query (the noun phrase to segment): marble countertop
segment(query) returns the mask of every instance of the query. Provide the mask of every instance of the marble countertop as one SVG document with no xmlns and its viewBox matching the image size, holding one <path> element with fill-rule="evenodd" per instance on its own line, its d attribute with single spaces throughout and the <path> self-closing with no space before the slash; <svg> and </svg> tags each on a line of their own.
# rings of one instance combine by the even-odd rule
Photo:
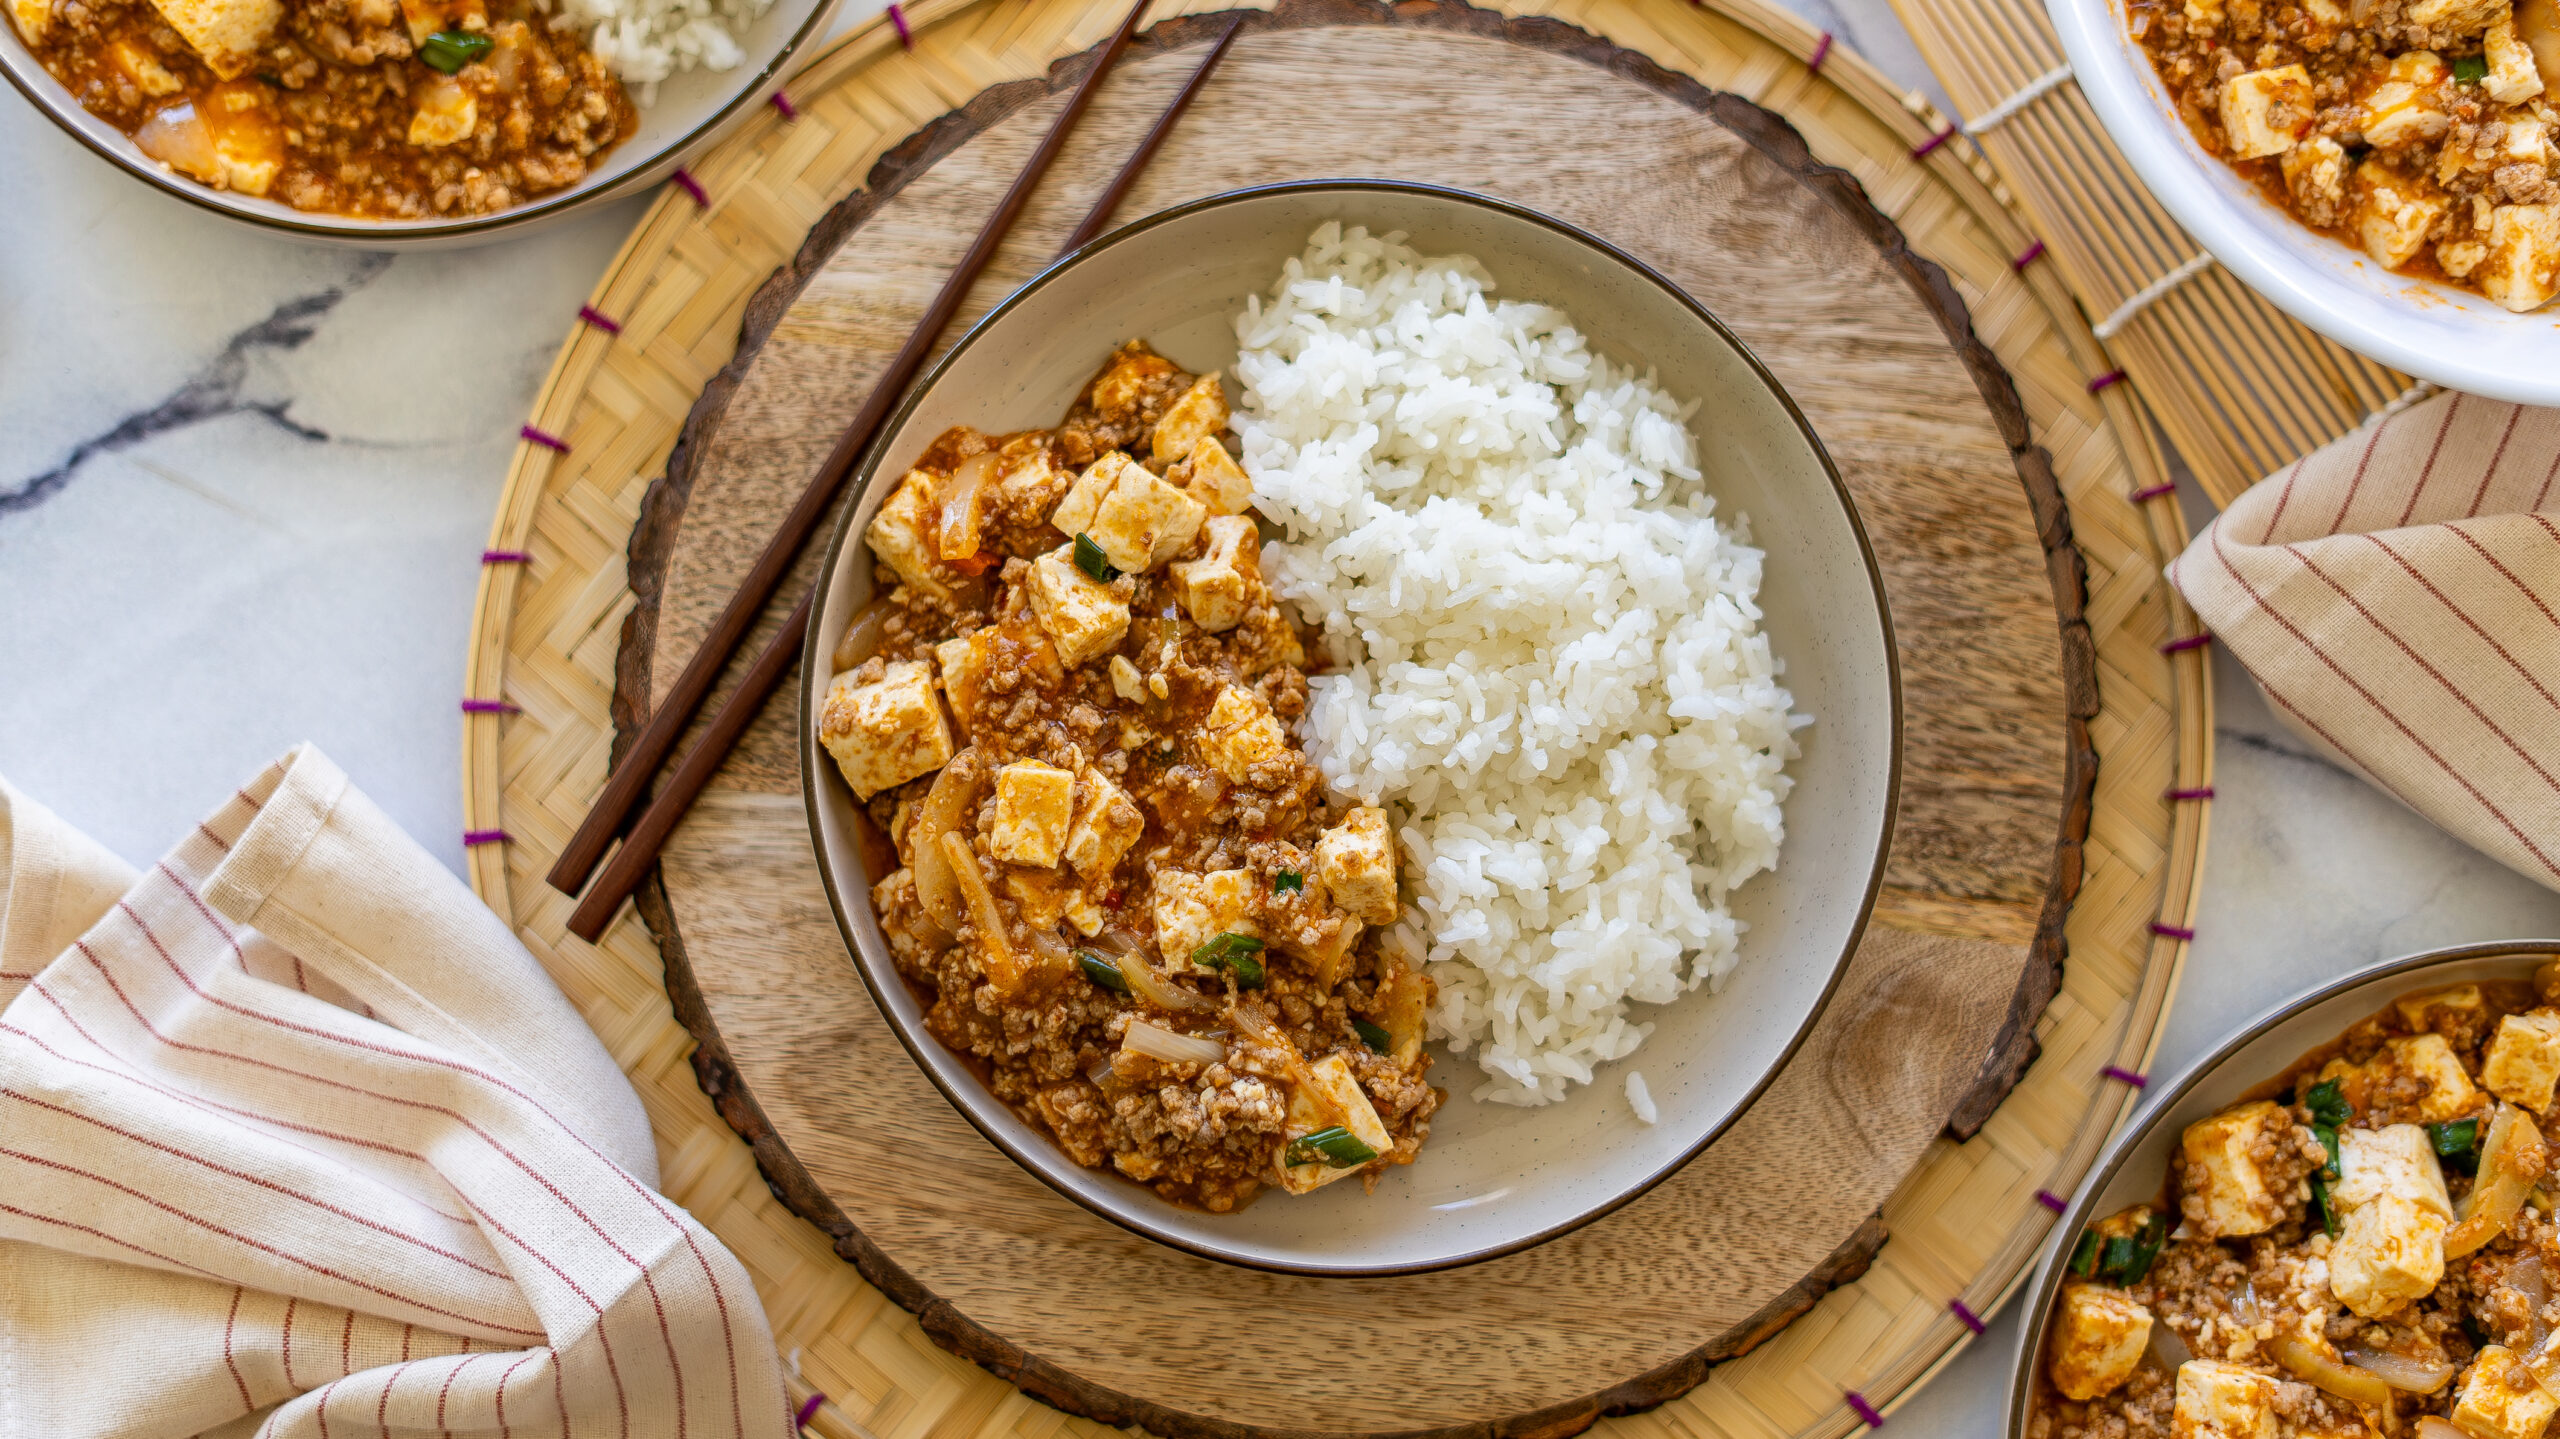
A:
<svg viewBox="0 0 2560 1439">
<path fill-rule="evenodd" d="M 305 247 L 227 224 L 123 178 L 12 97 L 0 100 L 0 149 L 14 158 L 0 229 L 0 772 L 134 862 L 146 863 L 235 784 L 298 740 L 313 740 L 450 865 L 460 869 L 459 690 L 479 554 L 520 422 L 580 302 L 646 203 L 635 199 L 496 248 L 389 258 Z M 2468 940 L 2560 934 L 2560 898 L 2473 852 L 2311 752 L 2276 724 L 2243 674 L 2218 658 L 2217 796 L 2198 935 L 2156 1067 L 2177 1069 L 2237 1021 L 2320 979 L 2396 953 Z M 1958 1436 L 1994 1433 L 2017 1328 L 2005 1312 L 1982 1339 L 1889 1418 L 1897 1434 Z M 1885 0 L 1789 0 L 1793 7 L 1915 89 L 1938 90 Z M 846 24 L 879 9 L 854 0 Z"/>
</svg>

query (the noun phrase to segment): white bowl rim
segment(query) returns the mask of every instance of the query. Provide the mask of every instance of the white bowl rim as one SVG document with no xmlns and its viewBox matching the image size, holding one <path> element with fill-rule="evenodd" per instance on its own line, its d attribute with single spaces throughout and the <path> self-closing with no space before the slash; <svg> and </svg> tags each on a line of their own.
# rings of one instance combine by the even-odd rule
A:
<svg viewBox="0 0 2560 1439">
<path fill-rule="evenodd" d="M 230 191 L 216 189 L 152 163 L 128 142 L 122 148 L 106 141 L 91 129 L 108 123 L 87 112 L 36 57 L 13 26 L 0 24 L 0 71 L 34 107 L 83 148 L 150 186 L 224 219 L 306 239 L 388 245 L 478 239 L 655 186 L 700 147 L 736 123 L 780 85 L 801 50 L 832 21 L 843 0 L 816 0 L 809 14 L 760 69 L 719 72 L 736 80 L 734 92 L 703 120 L 621 174 L 591 188 L 579 183 L 493 214 L 452 219 L 404 220 L 338 215 L 243 203 Z M 887 22 L 877 17 L 853 33 Z"/>
<path fill-rule="evenodd" d="M 2269 1032 L 2312 1008 L 2362 989 L 2414 976 L 2425 970 L 2465 962 L 2513 957 L 2560 955 L 2560 938 L 2515 938 L 2434 949 L 2380 961 L 2278 1003 L 2256 1016 L 2164 1084 L 2154 1077 L 2143 1086 L 2141 1104 L 2099 1154 L 2070 1202 L 2059 1212 L 2042 1259 L 2024 1293 L 2020 1349 L 2014 1357 L 2001 1434 L 2018 1439 L 2028 1421 L 2036 1358 L 2041 1352 L 2065 1258 L 2061 1237 L 2079 1233 L 2127 1160 L 2190 1092 L 2216 1077 L 2224 1064 Z"/>
<path fill-rule="evenodd" d="M 1727 343 L 1789 416 L 1828 480 L 1858 546 L 1884 643 L 1889 711 L 1890 756 L 1877 840 L 1855 919 L 1814 1002 L 1770 1066 L 1719 1122 L 1707 1127 L 1696 1142 L 1623 1191 L 1532 1234 L 1437 1259 L 1407 1263 L 1336 1265 L 1251 1257 L 1159 1229 L 1142 1219 L 1136 1207 L 1106 1208 L 1051 1175 L 1052 1166 L 1069 1163 L 1051 1141 L 1041 1139 L 1035 1155 L 989 1125 L 943 1079 L 918 1046 L 937 1042 L 907 1030 L 860 949 L 861 942 L 827 853 L 819 815 L 822 763 L 808 704 L 814 687 L 803 681 L 797 726 L 805 809 L 822 884 L 850 961 L 893 1034 L 954 1110 L 1025 1171 L 1091 1213 L 1154 1242 L 1235 1267 L 1320 1277 L 1389 1277 L 1457 1269 L 1536 1247 L 1606 1216 L 1654 1189 L 1732 1128 L 1792 1062 L 1835 997 L 1873 916 L 1897 824 L 1905 740 L 1900 659 L 1882 572 L 1860 513 L 1832 457 L 1788 391 L 1745 342 L 1699 301 L 1648 264 L 1588 231 L 1515 202 L 1449 186 L 1383 178 L 1312 178 L 1231 189 L 1186 202 L 1114 228 L 1072 253 L 1056 259 L 980 318 L 907 393 L 856 463 L 850 501 L 830 533 L 828 555 L 809 593 L 825 596 L 847 552 L 861 495 L 877 477 L 889 442 L 948 369 L 1004 315 L 1090 257 L 1145 232 L 1201 211 L 1276 195 L 1304 193 L 1384 193 L 1426 197 L 1487 209 L 1552 231 L 1588 248 L 1658 289 Z M 803 643 L 802 673 L 813 674 L 832 652 L 813 623 Z"/>
<path fill-rule="evenodd" d="M 2476 293 L 2393 272 L 2381 272 L 2398 294 L 2354 286 L 2330 271 L 2327 261 L 2305 251 L 2324 246 L 2360 259 L 2362 253 L 2285 215 L 2282 236 L 2250 221 L 2219 177 L 2244 185 L 2222 160 L 2205 153 L 2161 99 L 2157 79 L 2125 30 L 2118 0 L 2044 0 L 2076 79 L 2108 135 L 2151 192 L 2188 235 L 2245 284 L 2302 324 L 2347 348 L 2422 380 L 2485 397 L 2535 405 L 2560 404 L 2560 368 L 2517 362 L 2516 347 L 2560 335 L 2528 336 L 2529 323 L 2554 327 L 2560 308 L 2510 315 Z M 2462 326 L 2472 343 L 2447 343 L 2458 331 L 2452 325 L 2384 323 L 2456 312 L 2477 316 Z M 2262 201 L 2268 217 L 2283 213 Z"/>
</svg>

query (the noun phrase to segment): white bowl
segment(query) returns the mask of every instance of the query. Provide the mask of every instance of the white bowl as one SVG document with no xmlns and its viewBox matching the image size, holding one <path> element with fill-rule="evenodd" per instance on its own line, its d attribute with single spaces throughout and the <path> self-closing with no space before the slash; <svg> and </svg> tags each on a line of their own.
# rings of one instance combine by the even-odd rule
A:
<svg viewBox="0 0 2560 1439">
<path fill-rule="evenodd" d="M 1775 380 L 1718 321 L 1666 280 L 1596 239 L 1514 205 L 1448 190 L 1385 181 L 1315 181 L 1219 195 L 1155 215 L 1106 236 L 1037 277 L 972 328 L 908 400 L 862 460 L 859 497 L 835 533 L 804 660 L 800 735 L 809 815 L 826 889 L 862 976 L 907 1048 L 960 1112 L 1002 1150 L 1067 1197 L 1141 1234 L 1208 1257 L 1256 1267 L 1320 1274 L 1382 1274 L 1452 1267 L 1524 1248 L 1609 1212 L 1676 1170 L 1741 1114 L 1797 1048 L 1839 978 L 1865 924 L 1888 843 L 1899 758 L 1899 691 L 1881 581 L 1846 492 L 1822 448 Z M 1761 594 L 1767 629 L 1800 709 L 1817 717 L 1796 763 L 1781 865 L 1743 887 L 1733 908 L 1750 926 L 1727 988 L 1638 1013 L 1659 1026 L 1643 1048 L 1566 1102 L 1534 1110 L 1474 1102 L 1466 1094 L 1481 1076 L 1469 1057 L 1438 1054 L 1431 1078 L 1451 1093 L 1416 1164 L 1391 1170 L 1372 1195 L 1345 1183 L 1300 1198 L 1272 1192 L 1234 1215 L 1181 1209 L 1119 1176 L 1081 1167 L 991 1094 L 963 1060 L 924 1032 L 922 1003 L 894 968 L 875 919 L 854 827 L 855 802 L 813 734 L 835 638 L 870 593 L 873 566 L 859 536 L 885 494 L 930 439 L 959 422 L 994 431 L 1051 426 L 1114 345 L 1138 335 L 1192 370 L 1230 369 L 1238 349 L 1232 319 L 1326 219 L 1408 233 L 1427 253 L 1469 252 L 1490 266 L 1505 294 L 1559 304 L 1612 357 L 1654 367 L 1672 395 L 1702 400 L 1703 463 L 1722 513 L 1745 512 L 1769 557 Z M 1627 1069 L 1640 1068 L 1660 1111 L 1657 1126 L 1637 1122 L 1620 1092 Z"/>
<path fill-rule="evenodd" d="M 2182 122 L 2147 55 L 2128 33 L 2122 0 L 2046 0 L 2081 89 L 2120 150 L 2170 214 L 2234 275 L 2294 318 L 2347 348 L 2427 381 L 2474 394 L 2534 405 L 2560 404 L 2560 305 L 2529 314 L 2512 314 L 2478 294 L 2386 270 L 2361 251 L 2308 228 L 2275 205 L 2223 161 L 2205 152 Z"/>
<path fill-rule="evenodd" d="M 2232 1037 L 2173 1077 L 2152 1077 L 2139 1110 L 2101 1153 L 2078 1194 L 2059 1217 L 2040 1267 L 2026 1290 L 2022 1345 L 2015 1357 L 2003 1433 L 2011 1439 L 2024 1439 L 2055 1301 L 2075 1239 L 2091 1222 L 2139 1203 L 2159 1201 L 2181 1135 L 2188 1125 L 2250 1096 L 2299 1059 L 2403 995 L 2468 982 L 2530 979 L 2538 965 L 2560 954 L 2560 940 L 2521 939 L 2437 950 L 2380 962 L 2278 1006 L 2243 1025 Z"/>
<path fill-rule="evenodd" d="M 212 188 L 162 165 L 141 151 L 127 135 L 88 111 L 36 59 L 12 25 L 0 21 L 0 65 L 19 92 L 74 139 L 114 165 L 161 190 L 226 218 L 317 242 L 369 249 L 461 247 L 486 242 L 655 185 L 753 114 L 796 68 L 794 57 L 824 33 L 842 0 L 775 0 L 740 40 L 746 59 L 728 71 L 690 70 L 660 83 L 653 104 L 640 108 L 638 129 L 577 183 L 495 214 L 410 220 L 380 219 L 298 211 L 280 201 Z"/>
</svg>

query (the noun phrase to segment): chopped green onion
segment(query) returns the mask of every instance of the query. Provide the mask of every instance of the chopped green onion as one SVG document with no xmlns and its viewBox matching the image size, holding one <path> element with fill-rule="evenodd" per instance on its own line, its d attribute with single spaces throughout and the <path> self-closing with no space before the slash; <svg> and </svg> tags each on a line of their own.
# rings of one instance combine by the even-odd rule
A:
<svg viewBox="0 0 2560 1439">
<path fill-rule="evenodd" d="M 2128 1236 L 2108 1237 L 2104 1242 L 2098 1267 L 2100 1277 L 2116 1283 L 2124 1283 L 2124 1276 L 2133 1266 L 2138 1249 L 2137 1240 Z"/>
<path fill-rule="evenodd" d="M 1352 1015 L 1351 1024 L 1362 1040 L 1370 1049 L 1382 1054 L 1390 1052 L 1393 1047 L 1392 1037 L 1385 1028 L 1363 1018 Z"/>
<path fill-rule="evenodd" d="M 2338 1179 L 2342 1174 L 2338 1129 L 2326 1124 L 2315 1124 L 2312 1131 L 2324 1147 L 2326 1158 L 2320 1173 L 2325 1178 Z"/>
<path fill-rule="evenodd" d="M 443 30 L 430 35 L 416 48 L 419 58 L 430 67 L 451 76 L 490 50 L 493 43 L 490 36 L 457 30 Z"/>
<path fill-rule="evenodd" d="M 2313 1202 L 2320 1216 L 2323 1229 L 2331 1239 L 2335 1240 L 2340 1236 L 2342 1227 L 2329 1187 L 2329 1181 L 2324 1173 L 2314 1172 L 2309 1181 Z"/>
<path fill-rule="evenodd" d="M 1265 984 L 1265 968 L 1258 956 L 1265 947 L 1263 941 L 1250 935 L 1230 932 L 1221 934 L 1194 951 L 1190 961 L 1200 968 L 1223 971 L 1232 970 L 1239 988 L 1260 988 Z"/>
<path fill-rule="evenodd" d="M 1103 549 L 1087 533 L 1079 532 L 1074 538 L 1073 557 L 1076 567 L 1097 583 L 1107 583 L 1119 577 L 1121 572 L 1111 564 Z"/>
<path fill-rule="evenodd" d="M 2095 1274 L 2102 1237 L 2094 1230 L 2084 1230 L 2067 1265 L 2069 1272 L 2082 1277 L 2091 1277 Z"/>
<path fill-rule="evenodd" d="M 1077 949 L 1074 955 L 1088 979 L 1098 987 L 1114 993 L 1127 994 L 1132 990 L 1124 974 L 1111 959 L 1091 949 Z"/>
<path fill-rule="evenodd" d="M 1377 1152 L 1347 1130 L 1338 1126 L 1319 1131 L 1291 1142 L 1286 1150 L 1286 1162 L 1291 1165 L 1321 1164 L 1329 1168 L 1347 1168 L 1369 1163 L 1378 1157 Z"/>
<path fill-rule="evenodd" d="M 2472 85 L 2481 82 L 2488 72 L 2488 61 L 2484 55 L 2458 56 L 2452 63 L 2452 75 L 2458 85 Z"/>
<path fill-rule="evenodd" d="M 1303 892 L 1304 878 L 1299 872 L 1283 868 L 1275 874 L 1272 887 L 1274 893 L 1296 893 Z"/>
<path fill-rule="evenodd" d="M 2475 1117 L 2461 1120 L 2427 1125 L 2434 1152 L 2441 1157 L 2452 1157 L 2466 1154 L 2478 1146 L 2479 1138 L 2479 1120 Z"/>
<path fill-rule="evenodd" d="M 2339 1080 L 2332 1079 L 2316 1085 L 2304 1094 L 2301 1101 L 2316 1123 L 2325 1124 L 2335 1128 L 2345 1128 L 2352 1116 L 2352 1109 L 2343 1096 Z"/>
<path fill-rule="evenodd" d="M 2121 1282 L 2128 1284 L 2137 1283 L 2144 1278 L 2168 1236 L 2169 1226 L 2165 1216 L 2155 1210 L 2146 1214 L 2137 1236 L 2136 1250 Z"/>
</svg>

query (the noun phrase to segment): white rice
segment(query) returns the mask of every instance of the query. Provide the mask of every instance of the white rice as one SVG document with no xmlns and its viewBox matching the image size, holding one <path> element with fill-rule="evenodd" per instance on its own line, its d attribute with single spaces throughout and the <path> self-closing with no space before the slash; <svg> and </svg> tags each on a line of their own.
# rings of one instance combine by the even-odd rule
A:
<svg viewBox="0 0 2560 1439">
<path fill-rule="evenodd" d="M 657 82 L 697 67 L 714 72 L 734 69 L 746 58 L 739 41 L 749 26 L 769 8 L 772 0 L 552 0 L 556 23 L 567 23 L 587 32 L 590 49 L 632 89 L 636 104 L 653 105 Z"/>
<path fill-rule="evenodd" d="M 1308 748 L 1338 793 L 1391 806 L 1418 906 L 1387 940 L 1425 958 L 1439 988 L 1433 1031 L 1485 1070 L 1476 1098 L 1525 1105 L 1553 1102 L 1641 1044 L 1653 1025 L 1630 1016 L 1629 1003 L 1662 1004 L 1729 974 L 1740 927 L 1725 907 L 1732 888 L 1776 861 L 1798 725 L 1755 606 L 1762 558 L 1741 515 L 1720 520 L 1700 478 L 1689 408 L 1595 352 L 1558 309 L 1490 296 L 1495 281 L 1472 257 L 1425 257 L 1399 241 L 1328 223 L 1239 319 L 1237 429 L 1259 508 L 1286 531 L 1264 554 L 1266 576 L 1325 635 L 1337 668 L 1312 680 Z"/>
</svg>

